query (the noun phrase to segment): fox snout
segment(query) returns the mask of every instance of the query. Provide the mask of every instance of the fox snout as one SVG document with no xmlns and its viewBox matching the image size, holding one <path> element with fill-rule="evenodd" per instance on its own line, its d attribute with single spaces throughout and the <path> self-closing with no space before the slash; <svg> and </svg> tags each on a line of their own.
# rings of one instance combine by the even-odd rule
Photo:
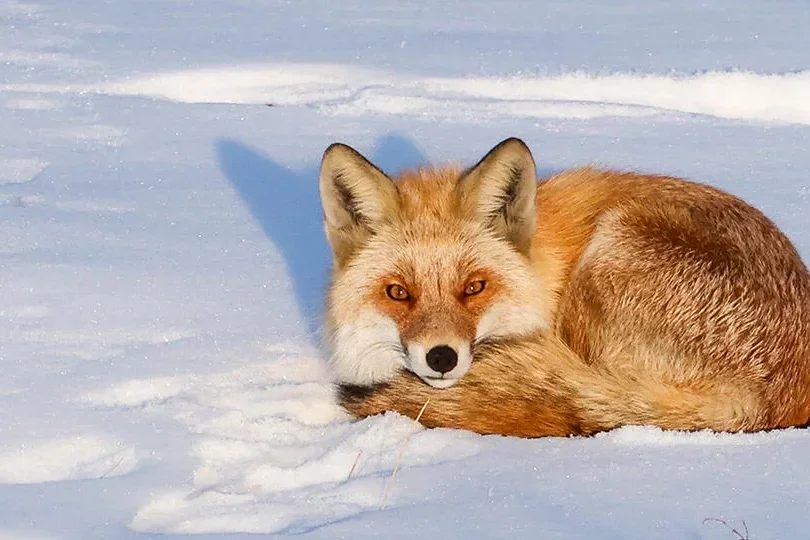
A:
<svg viewBox="0 0 810 540">
<path fill-rule="evenodd" d="M 469 342 L 455 339 L 445 343 L 441 341 L 435 342 L 431 340 L 429 346 L 415 341 L 406 346 L 408 369 L 420 377 L 427 383 L 437 388 L 448 388 L 460 380 L 469 369 L 472 360 Z"/>
</svg>

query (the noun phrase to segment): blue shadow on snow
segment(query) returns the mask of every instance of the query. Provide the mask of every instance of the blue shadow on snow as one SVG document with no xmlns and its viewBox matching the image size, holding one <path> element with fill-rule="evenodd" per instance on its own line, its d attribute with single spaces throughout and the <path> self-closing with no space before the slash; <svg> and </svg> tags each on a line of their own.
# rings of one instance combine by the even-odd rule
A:
<svg viewBox="0 0 810 540">
<path fill-rule="evenodd" d="M 246 204 L 255 220 L 259 223 L 265 234 L 282 253 L 288 267 L 297 301 L 307 323 L 310 335 L 319 336 L 324 304 L 324 292 L 328 279 L 331 254 L 324 235 L 318 185 L 318 170 L 321 153 L 312 158 L 318 161 L 302 170 L 292 170 L 260 151 L 232 139 L 220 139 L 215 146 L 222 171 Z M 388 173 L 393 174 L 404 168 L 412 167 L 425 163 L 427 159 L 410 140 L 397 135 L 388 135 L 379 141 L 370 157 L 371 161 Z"/>
</svg>

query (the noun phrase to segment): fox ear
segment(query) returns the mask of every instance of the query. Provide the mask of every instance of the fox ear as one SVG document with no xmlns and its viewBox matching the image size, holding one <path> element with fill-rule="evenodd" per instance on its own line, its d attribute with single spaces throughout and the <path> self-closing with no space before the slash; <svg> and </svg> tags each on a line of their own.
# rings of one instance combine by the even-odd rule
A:
<svg viewBox="0 0 810 540">
<path fill-rule="evenodd" d="M 462 207 L 478 219 L 485 221 L 495 232 L 511 242 L 520 252 L 527 253 L 535 230 L 536 220 L 535 202 L 537 187 L 536 168 L 531 152 L 522 140 L 515 138 L 509 138 L 498 144 L 479 162 L 463 174 L 457 187 Z"/>
<path fill-rule="evenodd" d="M 398 208 L 399 196 L 396 186 L 392 180 L 355 150 L 345 144 L 335 143 L 328 147 L 323 156 L 319 176 L 320 194 L 324 213 L 326 234 L 338 265 L 342 265 L 348 257 L 363 241 L 376 232 L 377 228 Z"/>
</svg>

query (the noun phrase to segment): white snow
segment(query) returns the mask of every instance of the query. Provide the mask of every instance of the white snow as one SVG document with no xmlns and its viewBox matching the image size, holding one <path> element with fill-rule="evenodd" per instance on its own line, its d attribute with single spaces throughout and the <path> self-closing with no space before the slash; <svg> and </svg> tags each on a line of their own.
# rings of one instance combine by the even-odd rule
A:
<svg viewBox="0 0 810 540">
<path fill-rule="evenodd" d="M 484 77 L 424 78 L 340 65 L 277 64 L 262 66 L 228 66 L 163 74 L 84 89 L 114 95 L 136 95 L 163 98 L 186 103 L 217 103 L 305 105 L 334 114 L 366 115 L 371 113 L 429 115 L 456 118 L 510 116 L 535 118 L 591 118 L 599 116 L 648 116 L 665 111 L 711 115 L 722 118 L 769 122 L 810 124 L 810 72 L 759 74 L 748 72 L 709 72 L 692 75 L 618 74 L 596 75 L 578 72 L 550 77 Z"/>
<path fill-rule="evenodd" d="M 35 179 L 37 175 L 43 171 L 49 164 L 44 161 L 35 159 L 17 158 L 9 158 L 7 159 L 0 159 L 0 185 L 5 184 L 19 184 L 29 182 Z"/>
<path fill-rule="evenodd" d="M 97 436 L 90 435 L 57 438 L 29 445 L 23 441 L 0 453 L 0 482 L 6 484 L 27 484 L 75 479 L 98 479 L 130 473 L 138 464 L 131 448 L 122 448 L 115 441 Z"/>
<path fill-rule="evenodd" d="M 591 438 L 524 440 L 421 427 L 393 413 L 352 423 L 334 404 L 318 337 L 329 255 L 322 231 L 316 176 L 321 153 L 331 141 L 347 141 L 389 171 L 426 161 L 474 161 L 501 139 L 519 135 L 531 145 L 541 173 L 587 163 L 681 175 L 722 187 L 756 204 L 784 229 L 806 259 L 810 258 L 810 82 L 810 9 L 801 2 L 716 1 L 646 2 L 476 0 L 406 3 L 391 0 L 278 2 L 223 0 L 121 2 L 40 0 L 25 3 L 7 0 L 0 9 L 0 313 L 0 539 L 146 538 L 190 533 L 212 538 L 306 534 L 314 538 L 735 538 L 716 518 L 750 529 L 751 538 L 802 538 L 810 499 L 809 435 L 803 428 L 744 435 L 665 432 L 652 427 L 629 426 Z"/>
</svg>

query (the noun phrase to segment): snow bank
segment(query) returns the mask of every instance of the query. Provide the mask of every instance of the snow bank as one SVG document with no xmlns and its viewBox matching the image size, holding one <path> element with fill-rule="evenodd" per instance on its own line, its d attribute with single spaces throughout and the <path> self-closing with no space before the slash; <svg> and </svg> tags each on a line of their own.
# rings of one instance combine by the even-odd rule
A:
<svg viewBox="0 0 810 540">
<path fill-rule="evenodd" d="M 302 64 L 273 64 L 269 65 L 233 66 L 143 76 L 135 79 L 92 86 L 87 89 L 115 95 L 139 95 L 190 103 L 226 103 L 313 106 L 337 114 L 407 114 L 490 121 L 498 116 L 580 118 L 651 115 L 664 111 L 709 115 L 721 118 L 768 122 L 810 124 L 810 72 L 759 74 L 747 72 L 709 72 L 691 75 L 605 74 L 572 73 L 553 77 L 499 77 L 423 78 L 345 66 Z"/>
</svg>

